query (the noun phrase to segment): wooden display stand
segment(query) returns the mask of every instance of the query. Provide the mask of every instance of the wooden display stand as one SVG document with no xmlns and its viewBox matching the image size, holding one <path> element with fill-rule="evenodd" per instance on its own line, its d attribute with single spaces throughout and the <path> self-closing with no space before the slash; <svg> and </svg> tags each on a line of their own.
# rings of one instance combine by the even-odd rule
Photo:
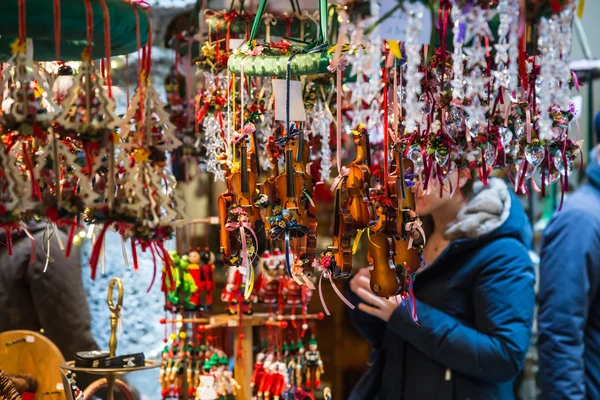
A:
<svg viewBox="0 0 600 400">
<path fill-rule="evenodd" d="M 22 374 L 34 376 L 38 383 L 37 397 L 65 400 L 62 377 L 59 367 L 65 361 L 60 351 L 53 342 L 41 334 L 36 332 L 23 330 L 0 332 L 0 368 L 7 374 Z"/>
</svg>

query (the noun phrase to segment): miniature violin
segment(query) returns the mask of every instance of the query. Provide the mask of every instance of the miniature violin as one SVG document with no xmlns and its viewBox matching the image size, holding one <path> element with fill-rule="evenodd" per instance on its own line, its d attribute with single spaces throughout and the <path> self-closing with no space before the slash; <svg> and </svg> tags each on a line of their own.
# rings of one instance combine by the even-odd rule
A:
<svg viewBox="0 0 600 400">
<path fill-rule="evenodd" d="M 313 262 L 316 256 L 316 234 L 318 223 L 316 216 L 310 209 L 310 202 L 308 196 L 312 196 L 313 188 L 313 182 L 312 178 L 307 172 L 307 166 L 310 161 L 310 149 L 302 131 L 297 132 L 293 124 L 290 130 L 297 138 L 291 145 L 294 157 L 294 169 L 296 176 L 295 180 L 297 191 L 301 182 L 300 202 L 298 212 L 300 224 L 308 228 L 307 234 L 299 243 L 299 259 L 301 263 L 304 274 L 310 277 L 314 271 Z"/>
<path fill-rule="evenodd" d="M 240 168 L 227 178 L 228 184 L 232 191 L 237 197 L 237 202 L 241 207 L 246 208 L 251 222 L 253 226 L 256 230 L 256 223 L 261 220 L 259 211 L 254 202 L 254 198 L 256 193 L 257 182 L 256 175 L 250 170 L 249 165 L 248 148 L 247 141 L 248 137 L 246 136 L 237 141 L 240 148 Z"/>
<path fill-rule="evenodd" d="M 410 246 L 410 238 L 413 233 L 407 230 L 407 224 L 414 220 L 415 202 L 414 194 L 409 186 L 406 178 L 414 169 L 414 165 L 412 161 L 401 156 L 401 152 L 396 149 L 394 155 L 396 166 L 395 172 L 398 174 L 395 181 L 395 188 L 389 187 L 390 191 L 395 197 L 397 209 L 400 214 L 396 221 L 396 228 L 394 229 L 395 249 L 395 262 L 397 267 L 403 266 L 410 273 L 416 272 L 421 264 L 418 250 Z M 397 190 L 393 193 L 391 189 Z"/>
<path fill-rule="evenodd" d="M 226 171 L 227 179 L 226 178 L 227 186 L 227 190 L 219 196 L 218 202 L 218 206 L 220 226 L 219 234 L 220 236 L 220 250 L 224 261 L 228 264 L 231 257 L 234 252 L 238 247 L 236 236 L 226 229 L 226 226 L 228 218 L 228 211 L 231 206 L 237 203 L 237 197 L 230 184 L 229 176 L 232 173 L 228 170 Z"/>
<path fill-rule="evenodd" d="M 345 186 L 348 196 L 345 207 L 350 213 L 354 221 L 354 229 L 363 229 L 369 226 L 371 219 L 369 207 L 370 203 L 366 193 L 371 181 L 371 174 L 369 164 L 369 152 L 367 144 L 368 138 L 365 128 L 354 131 L 354 141 L 357 147 L 357 156 L 348 167 L 349 171 L 348 175 L 345 181 Z"/>
<path fill-rule="evenodd" d="M 379 218 L 376 225 L 373 228 L 374 234 L 370 236 L 368 247 L 368 261 L 374 265 L 370 276 L 370 287 L 374 294 L 378 296 L 387 298 L 398 295 L 400 289 L 400 285 L 394 259 L 394 238 L 386 231 L 387 221 L 387 208 L 380 203 L 377 208 L 377 214 Z"/>
<path fill-rule="evenodd" d="M 352 269 L 352 256 L 351 241 L 353 230 L 353 220 L 348 210 L 341 206 L 342 189 L 338 187 L 336 193 L 334 204 L 333 244 L 329 249 L 333 254 L 333 264 L 331 268 L 331 273 L 334 278 L 345 278 L 350 276 Z"/>
<path fill-rule="evenodd" d="M 277 195 L 276 180 L 279 175 L 279 167 L 278 160 L 280 156 L 280 152 L 279 148 L 271 137 L 266 146 L 272 170 L 272 174 L 263 184 L 263 192 L 267 197 L 270 203 L 276 205 L 280 205 L 281 201 Z M 273 206 L 269 205 L 266 210 L 265 214 L 267 218 L 264 219 L 266 230 L 270 231 L 271 227 L 268 222 L 268 218 L 271 214 Z"/>
</svg>

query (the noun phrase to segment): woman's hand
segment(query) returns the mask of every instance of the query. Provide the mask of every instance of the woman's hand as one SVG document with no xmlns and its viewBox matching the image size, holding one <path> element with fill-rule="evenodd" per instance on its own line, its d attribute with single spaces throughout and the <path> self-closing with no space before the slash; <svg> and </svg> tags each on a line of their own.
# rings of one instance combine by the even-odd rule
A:
<svg viewBox="0 0 600 400">
<path fill-rule="evenodd" d="M 358 306 L 361 311 L 381 319 L 386 322 L 390 319 L 392 314 L 399 304 L 395 298 L 385 299 L 377 296 L 373 294 L 370 288 L 370 269 L 366 268 L 363 268 L 353 277 L 350 283 L 350 289 L 359 296 L 362 301 Z"/>
</svg>

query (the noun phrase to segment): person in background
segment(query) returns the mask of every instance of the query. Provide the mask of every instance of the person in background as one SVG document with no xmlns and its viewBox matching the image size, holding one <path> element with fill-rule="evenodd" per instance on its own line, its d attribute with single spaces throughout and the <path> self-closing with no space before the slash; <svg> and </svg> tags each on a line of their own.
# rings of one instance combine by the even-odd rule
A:
<svg viewBox="0 0 600 400">
<path fill-rule="evenodd" d="M 23 232 L 11 234 L 13 254 L 9 256 L 5 232 L 0 232 L 0 273 L 0 332 L 15 330 L 27 330 L 41 332 L 57 346 L 66 360 L 74 360 L 77 352 L 95 350 L 99 349 L 91 331 L 91 317 L 86 293 L 83 286 L 79 250 L 74 246 L 69 258 L 65 258 L 65 252 L 61 249 L 55 236 L 59 234 L 63 243 L 67 243 L 67 235 L 60 230 L 56 230 L 49 240 L 45 234 L 46 224 L 42 222 L 27 225 L 28 230 L 35 240 L 36 249 L 34 262 L 30 264 L 32 253 L 32 240 Z M 84 388 L 93 381 L 98 380 L 98 376 L 78 373 L 78 386 Z M 46 267 L 46 255 L 44 247 L 50 245 L 50 261 Z M 115 400 L 124 400 L 120 393 L 116 391 Z M 139 399 L 139 393 L 133 388 L 134 398 Z"/>
<path fill-rule="evenodd" d="M 77 351 L 97 350 L 98 347 L 91 333 L 91 318 L 86 293 L 83 286 L 78 248 L 74 246 L 70 257 L 66 258 L 63 250 L 59 247 L 56 235 L 60 235 L 63 243 L 67 243 L 67 234 L 57 229 L 49 242 L 51 259 L 44 273 L 46 263 L 45 222 L 28 225 L 28 230 L 34 238 L 36 249 L 34 263 L 30 264 L 32 249 L 31 239 L 22 231 L 19 235 L 12 233 L 12 255 L 8 255 L 7 246 L 0 246 L 0 331 L 19 330 L 41 331 L 58 347 L 66 360 L 73 360 Z M 6 235 L 3 231 L 0 235 L 0 243 L 6 243 Z"/>
<path fill-rule="evenodd" d="M 418 323 L 413 321 L 406 307 L 393 299 L 385 299 L 374 296 L 369 287 L 370 271 L 364 267 L 350 281 L 351 301 L 359 306 L 351 313 L 359 332 L 372 344 L 371 366 L 350 395 L 350 400 L 422 400 L 465 399 L 506 400 L 513 399 L 513 382 L 522 368 L 530 340 L 533 322 L 535 273 L 528 251 L 532 242 L 532 229 L 520 203 L 501 179 L 491 178 L 487 187 L 480 182 L 473 182 L 465 171 L 461 171 L 460 184 L 465 200 L 457 194 L 451 197 L 452 189 L 448 182 L 458 182 L 455 170 L 445 181 L 446 186 L 441 197 L 436 178 L 430 194 L 417 193 L 417 210 L 428 233 L 423 253 L 425 264 L 417 274 L 414 285 Z"/>
<path fill-rule="evenodd" d="M 539 382 L 543 399 L 600 399 L 600 189 L 600 145 L 592 150 L 586 172 L 587 181 L 567 198 L 561 211 L 557 211 L 546 228 L 542 239 L 540 268 L 538 326 Z M 596 143 L 600 143 L 600 112 L 595 117 Z"/>
</svg>

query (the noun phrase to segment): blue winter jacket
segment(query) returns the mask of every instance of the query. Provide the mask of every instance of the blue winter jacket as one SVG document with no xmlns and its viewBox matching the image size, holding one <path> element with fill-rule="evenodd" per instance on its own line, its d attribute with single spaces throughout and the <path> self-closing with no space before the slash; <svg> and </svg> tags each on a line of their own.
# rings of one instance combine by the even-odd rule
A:
<svg viewBox="0 0 600 400">
<path fill-rule="evenodd" d="M 541 253 L 538 326 L 539 380 L 543 399 L 567 399 L 571 400 L 586 399 L 600 399 L 600 193 L 600 166 L 594 161 L 587 169 L 588 181 L 567 199 L 562 210 L 555 213 L 544 234 Z"/>
<path fill-rule="evenodd" d="M 510 214 L 502 225 L 476 239 L 455 239 L 428 268 L 418 274 L 414 284 L 419 324 L 414 323 L 403 306 L 396 309 L 388 323 L 355 309 L 351 314 L 360 333 L 371 342 L 373 348 L 370 368 L 356 386 L 350 400 L 455 400 L 513 400 L 513 381 L 521 370 L 530 341 L 533 318 L 535 273 L 528 251 L 532 241 L 532 233 L 528 219 L 518 199 L 511 193 Z M 352 294 L 354 304 L 358 303 L 358 297 Z"/>
</svg>

